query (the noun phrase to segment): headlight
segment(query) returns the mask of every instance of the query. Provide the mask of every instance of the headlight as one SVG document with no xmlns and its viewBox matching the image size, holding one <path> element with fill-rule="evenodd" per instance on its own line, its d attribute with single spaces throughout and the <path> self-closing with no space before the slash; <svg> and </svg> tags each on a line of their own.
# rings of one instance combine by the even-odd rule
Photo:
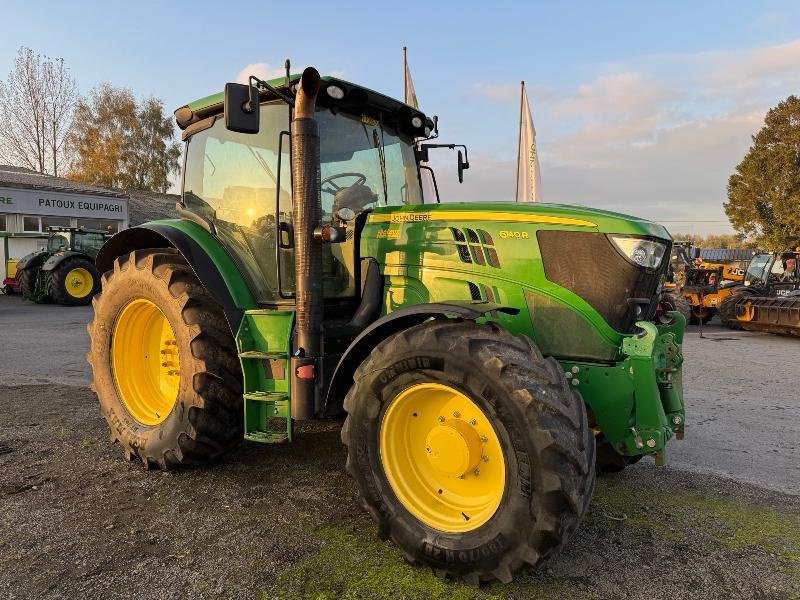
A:
<svg viewBox="0 0 800 600">
<path fill-rule="evenodd" d="M 343 89 L 336 85 L 332 84 L 326 87 L 326 92 L 332 99 L 339 100 L 343 99 L 345 94 Z"/>
<path fill-rule="evenodd" d="M 653 240 L 633 237 L 617 236 L 608 236 L 622 254 L 627 257 L 630 261 L 647 268 L 656 268 L 660 265 L 668 245 Z"/>
</svg>

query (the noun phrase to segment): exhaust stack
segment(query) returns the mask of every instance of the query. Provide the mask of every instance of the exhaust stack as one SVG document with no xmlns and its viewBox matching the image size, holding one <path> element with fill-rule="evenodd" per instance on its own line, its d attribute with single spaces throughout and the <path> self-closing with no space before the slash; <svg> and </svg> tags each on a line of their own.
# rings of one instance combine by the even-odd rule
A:
<svg viewBox="0 0 800 600">
<path fill-rule="evenodd" d="M 319 72 L 311 66 L 304 70 L 297 89 L 291 131 L 293 194 L 293 210 L 296 300 L 296 353 L 291 360 L 292 374 L 292 418 L 297 420 L 312 419 L 316 411 L 319 368 L 318 359 L 321 354 L 321 331 L 323 316 L 322 257 L 321 243 L 314 238 L 314 230 L 322 220 L 320 173 L 320 149 L 319 126 L 314 116 L 316 99 L 321 83 Z"/>
</svg>

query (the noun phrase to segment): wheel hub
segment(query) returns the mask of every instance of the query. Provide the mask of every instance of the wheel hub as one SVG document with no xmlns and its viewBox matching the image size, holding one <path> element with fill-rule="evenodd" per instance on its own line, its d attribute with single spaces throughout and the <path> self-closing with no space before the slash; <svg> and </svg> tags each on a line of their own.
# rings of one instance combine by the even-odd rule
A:
<svg viewBox="0 0 800 600">
<path fill-rule="evenodd" d="M 111 351 L 112 371 L 119 396 L 131 416 L 142 424 L 150 426 L 158 425 L 168 417 L 177 399 L 180 381 L 180 359 L 174 331 L 162 311 L 151 301 L 140 298 L 132 301 L 123 308 L 116 320 L 112 334 L 112 346 Z"/>
<path fill-rule="evenodd" d="M 400 392 L 388 405 L 380 424 L 380 458 L 385 475 L 398 500 L 411 514 L 430 527 L 443 532 L 464 532 L 476 529 L 491 519 L 501 502 L 505 488 L 505 460 L 500 439 L 490 419 L 477 403 L 455 388 L 433 382 L 414 385 Z"/>
<path fill-rule="evenodd" d="M 89 294 L 93 288 L 93 279 L 91 274 L 88 270 L 81 268 L 76 268 L 69 271 L 65 278 L 65 288 L 70 295 L 75 298 L 82 298 Z"/>
<path fill-rule="evenodd" d="M 426 453 L 431 466 L 436 470 L 446 476 L 453 477 L 460 477 L 475 469 L 479 465 L 482 454 L 482 444 L 479 435 L 475 429 L 463 421 L 454 418 L 442 425 L 437 425 L 431 429 L 426 439 Z"/>
</svg>

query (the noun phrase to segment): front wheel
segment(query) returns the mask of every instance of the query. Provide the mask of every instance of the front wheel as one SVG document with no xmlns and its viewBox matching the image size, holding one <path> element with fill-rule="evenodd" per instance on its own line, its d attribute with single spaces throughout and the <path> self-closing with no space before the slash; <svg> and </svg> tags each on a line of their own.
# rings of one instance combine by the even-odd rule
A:
<svg viewBox="0 0 800 600">
<path fill-rule="evenodd" d="M 358 370 L 344 406 L 348 414 L 341 436 L 348 449 L 347 470 L 358 483 L 361 502 L 377 522 L 380 536 L 391 539 L 403 550 L 408 562 L 427 564 L 441 577 L 453 576 L 474 584 L 493 579 L 508 582 L 524 565 L 536 566 L 557 551 L 576 529 L 589 504 L 595 482 L 595 445 L 582 399 L 569 386 L 557 361 L 544 358 L 526 336 L 513 336 L 498 326 L 443 320 L 418 325 L 382 341 Z"/>
<path fill-rule="evenodd" d="M 662 293 L 659 301 L 665 311 L 679 311 L 684 317 L 688 325 L 692 317 L 692 309 L 689 303 L 684 296 L 677 292 L 669 291 Z"/>
</svg>

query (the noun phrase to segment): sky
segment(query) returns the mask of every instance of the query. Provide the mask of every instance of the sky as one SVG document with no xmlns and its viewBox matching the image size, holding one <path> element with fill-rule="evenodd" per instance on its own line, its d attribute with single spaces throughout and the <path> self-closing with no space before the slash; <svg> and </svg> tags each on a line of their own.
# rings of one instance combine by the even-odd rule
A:
<svg viewBox="0 0 800 600">
<path fill-rule="evenodd" d="M 443 198 L 450 201 L 513 200 L 520 83 L 524 79 L 531 102 L 541 164 L 543 197 L 546 202 L 580 204 L 642 216 L 665 224 L 673 232 L 702 234 L 732 232 L 723 210 L 727 180 L 761 126 L 767 110 L 800 88 L 800 13 L 795 2 L 519 2 L 280 2 L 93 2 L 3 1 L 3 34 L 0 38 L 0 77 L 5 78 L 21 45 L 53 57 L 63 57 L 84 93 L 102 81 L 131 88 L 137 95 L 161 97 L 169 111 L 251 73 L 259 75 L 282 73 L 284 59 L 290 58 L 296 72 L 309 65 L 398 98 L 403 94 L 402 47 L 407 45 L 410 68 L 422 111 L 440 116 L 440 141 L 468 144 L 471 167 L 460 186 L 456 180 L 455 156 L 442 150 L 434 161 Z"/>
</svg>

